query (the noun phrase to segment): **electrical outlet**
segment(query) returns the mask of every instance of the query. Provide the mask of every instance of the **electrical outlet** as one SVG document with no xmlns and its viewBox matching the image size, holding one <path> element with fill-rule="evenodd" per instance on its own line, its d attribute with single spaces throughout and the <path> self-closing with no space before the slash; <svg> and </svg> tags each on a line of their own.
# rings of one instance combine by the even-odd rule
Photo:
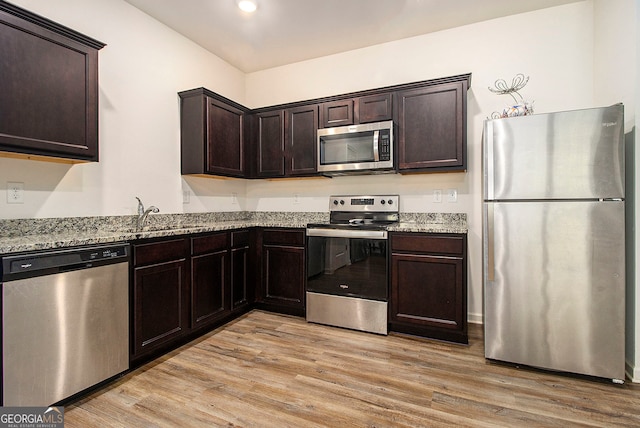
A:
<svg viewBox="0 0 640 428">
<path fill-rule="evenodd" d="M 20 182 L 7 182 L 7 204 L 24 204 L 24 183 Z"/>
<path fill-rule="evenodd" d="M 433 191 L 432 200 L 432 202 L 437 203 L 441 203 L 442 201 L 442 191 L 441 189 L 437 189 Z"/>
<path fill-rule="evenodd" d="M 449 203 L 453 203 L 457 202 L 457 196 L 458 198 L 457 189 L 447 189 L 447 200 Z"/>
<path fill-rule="evenodd" d="M 190 202 L 190 190 L 183 190 L 182 193 L 182 198 L 183 204 L 189 204 Z"/>
<path fill-rule="evenodd" d="M 235 205 L 236 204 L 238 204 L 237 193 L 233 192 L 235 193 L 232 193 L 232 199 L 231 203 Z"/>
<path fill-rule="evenodd" d="M 294 204 L 298 204 L 300 203 L 300 199 L 299 194 L 294 194 L 294 198 L 293 202 Z"/>
</svg>

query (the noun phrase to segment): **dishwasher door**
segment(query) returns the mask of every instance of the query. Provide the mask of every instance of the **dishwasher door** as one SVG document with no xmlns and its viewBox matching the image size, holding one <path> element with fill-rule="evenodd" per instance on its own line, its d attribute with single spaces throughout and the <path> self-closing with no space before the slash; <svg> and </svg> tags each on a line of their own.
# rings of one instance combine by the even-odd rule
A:
<svg viewBox="0 0 640 428">
<path fill-rule="evenodd" d="M 122 244 L 33 254 L 3 258 L 2 321 L 3 406 L 49 406 L 129 369 L 129 244 Z"/>
</svg>

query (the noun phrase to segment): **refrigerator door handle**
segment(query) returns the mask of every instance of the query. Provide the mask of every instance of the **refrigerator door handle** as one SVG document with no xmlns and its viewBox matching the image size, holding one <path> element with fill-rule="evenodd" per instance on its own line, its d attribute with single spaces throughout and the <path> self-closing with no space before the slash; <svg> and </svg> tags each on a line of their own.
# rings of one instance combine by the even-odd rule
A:
<svg viewBox="0 0 640 428">
<path fill-rule="evenodd" d="M 485 177 L 484 184 L 484 200 L 490 200 L 494 199 L 494 148 L 494 136 L 493 123 L 490 119 L 485 121 L 483 142 L 484 146 L 484 156 L 483 160 L 484 164 L 483 173 Z"/>
<path fill-rule="evenodd" d="M 495 273 L 494 246 L 494 208 L 493 204 L 487 204 L 486 211 L 486 276 L 488 281 L 494 281 Z"/>
</svg>

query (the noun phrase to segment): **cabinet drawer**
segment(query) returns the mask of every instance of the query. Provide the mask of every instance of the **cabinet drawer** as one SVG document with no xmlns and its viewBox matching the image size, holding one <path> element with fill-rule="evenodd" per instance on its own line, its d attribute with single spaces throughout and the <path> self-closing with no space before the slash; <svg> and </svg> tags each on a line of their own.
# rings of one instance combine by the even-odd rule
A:
<svg viewBox="0 0 640 428">
<path fill-rule="evenodd" d="M 247 246 L 249 242 L 249 231 L 247 230 L 243 230 L 239 231 L 232 231 L 231 234 L 231 246 L 235 248 L 238 247 Z"/>
<path fill-rule="evenodd" d="M 465 248 L 465 235 L 429 235 L 412 233 L 406 234 L 391 234 L 391 248 L 393 252 L 397 251 L 415 253 L 429 253 L 446 254 L 463 255 Z"/>
<path fill-rule="evenodd" d="M 219 233 L 191 238 L 191 251 L 193 255 L 195 255 L 222 250 L 228 248 L 228 236 L 227 232 Z"/>
<path fill-rule="evenodd" d="M 185 239 L 174 239 L 166 241 L 143 244 L 138 244 L 134 245 L 134 265 L 138 266 L 148 264 L 157 263 L 185 258 L 185 251 L 186 247 L 185 243 Z"/>
<path fill-rule="evenodd" d="M 305 235 L 304 230 L 296 229 L 268 229 L 263 231 L 263 244 L 270 244 L 296 246 L 304 246 Z"/>
</svg>

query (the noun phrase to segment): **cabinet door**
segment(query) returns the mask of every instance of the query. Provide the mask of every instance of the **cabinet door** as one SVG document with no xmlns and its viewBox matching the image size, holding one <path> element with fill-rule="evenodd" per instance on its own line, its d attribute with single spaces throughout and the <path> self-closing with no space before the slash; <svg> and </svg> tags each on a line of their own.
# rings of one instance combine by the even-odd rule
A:
<svg viewBox="0 0 640 428">
<path fill-rule="evenodd" d="M 265 303 L 269 303 L 281 306 L 304 310 L 304 303 L 305 253 L 303 248 L 273 245 L 263 245 L 263 299 Z"/>
<path fill-rule="evenodd" d="M 248 305 L 247 274 L 249 250 L 248 246 L 237 248 L 233 248 L 231 251 L 231 310 L 235 311 Z"/>
<path fill-rule="evenodd" d="M 284 134 L 284 110 L 278 110 L 273 112 L 259 113 L 257 116 L 257 177 L 282 177 L 285 173 L 285 157 Z"/>
<path fill-rule="evenodd" d="M 135 268 L 134 273 L 133 298 L 134 323 L 133 340 L 134 344 L 133 357 L 137 357 L 179 338 L 186 330 L 188 326 L 188 300 L 185 295 L 186 285 L 186 259 L 181 259 L 173 261 Z"/>
<path fill-rule="evenodd" d="M 367 123 L 391 120 L 392 118 L 392 94 L 390 93 L 366 96 L 358 98 L 357 103 L 357 117 L 358 123 Z"/>
<path fill-rule="evenodd" d="M 464 170 L 466 166 L 466 82 L 456 82 L 403 91 L 397 93 L 398 123 L 398 148 L 399 170 L 409 172 L 413 170 Z"/>
<path fill-rule="evenodd" d="M 424 255 L 394 255 L 392 257 L 392 322 L 396 321 L 455 330 L 462 328 L 464 315 L 462 312 L 463 302 L 462 258 Z"/>
<path fill-rule="evenodd" d="M 244 153 L 243 146 L 244 112 L 219 100 L 207 97 L 207 125 L 206 129 L 207 141 L 206 147 L 207 173 L 234 176 L 244 176 Z"/>
<path fill-rule="evenodd" d="M 354 107 L 355 99 L 346 99 L 337 101 L 322 103 L 320 106 L 320 120 L 322 128 L 326 128 L 349 125 L 354 125 Z"/>
<path fill-rule="evenodd" d="M 227 273 L 228 251 L 226 249 L 211 253 L 191 257 L 191 324 L 192 328 L 197 328 L 208 324 L 220 318 L 229 313 L 230 307 Z"/>
<path fill-rule="evenodd" d="M 286 111 L 286 132 L 287 154 L 286 175 L 310 175 L 317 173 L 317 151 L 318 105 L 312 105 L 293 108 Z"/>
<path fill-rule="evenodd" d="M 2 48 L 0 70 L 0 151 L 88 161 L 98 161 L 98 50 L 105 45 L 72 30 L 11 5 L 0 2 L 0 44 Z"/>
</svg>

